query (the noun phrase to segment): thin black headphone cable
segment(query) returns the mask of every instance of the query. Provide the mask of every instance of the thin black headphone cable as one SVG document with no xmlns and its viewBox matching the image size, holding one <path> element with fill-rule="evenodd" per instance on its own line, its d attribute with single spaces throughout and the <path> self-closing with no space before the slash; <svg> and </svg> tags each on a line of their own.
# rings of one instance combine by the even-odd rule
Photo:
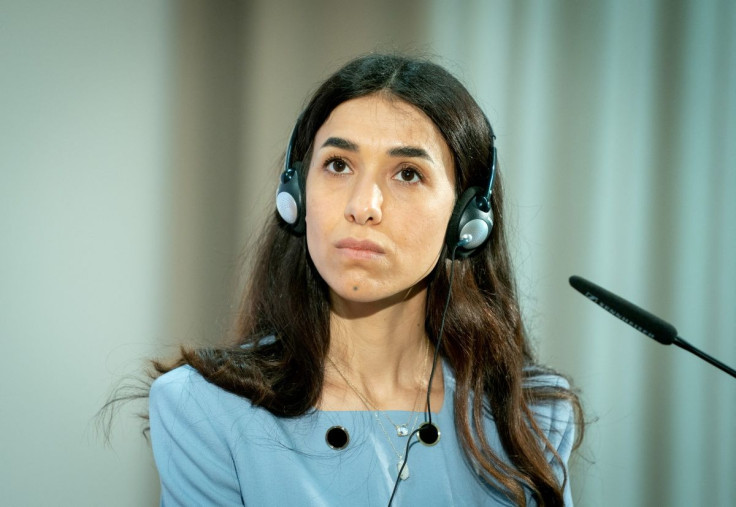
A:
<svg viewBox="0 0 736 507">
<path fill-rule="evenodd" d="M 430 403 L 431 393 L 431 388 L 437 365 L 441 343 L 443 335 L 445 320 L 451 297 L 452 286 L 454 275 L 455 263 L 455 256 L 457 248 L 469 242 L 469 239 L 463 238 L 454 247 L 451 254 L 451 267 L 450 271 L 448 291 L 445 304 L 442 315 L 440 327 L 437 342 L 435 345 L 435 350 L 432 367 L 429 378 L 427 390 L 427 409 L 428 423 L 432 424 Z"/>
<path fill-rule="evenodd" d="M 470 240 L 466 238 L 462 238 L 454 247 L 451 254 L 451 263 L 448 292 L 442 315 L 440 327 L 435 351 L 427 389 L 427 417 L 428 421 L 412 432 L 409 436 L 406 444 L 403 462 L 400 468 L 387 507 L 391 507 L 394 498 L 401 478 L 401 475 L 408 462 L 408 456 L 413 437 L 418 434 L 425 424 L 432 424 L 430 402 L 432 381 L 436 370 L 440 347 L 443 335 L 445 320 L 451 296 L 452 284 L 454 276 L 455 260 L 455 256 L 457 248 L 468 243 Z"/>
</svg>

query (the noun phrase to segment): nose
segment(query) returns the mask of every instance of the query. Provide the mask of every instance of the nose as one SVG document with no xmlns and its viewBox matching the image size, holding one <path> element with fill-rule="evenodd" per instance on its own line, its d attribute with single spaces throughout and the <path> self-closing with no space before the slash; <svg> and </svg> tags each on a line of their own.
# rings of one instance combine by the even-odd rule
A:
<svg viewBox="0 0 736 507">
<path fill-rule="evenodd" d="M 353 188 L 345 209 L 345 217 L 349 222 L 353 222 L 361 225 L 381 223 L 382 217 L 383 194 L 379 185 L 369 177 L 358 178 Z"/>
</svg>

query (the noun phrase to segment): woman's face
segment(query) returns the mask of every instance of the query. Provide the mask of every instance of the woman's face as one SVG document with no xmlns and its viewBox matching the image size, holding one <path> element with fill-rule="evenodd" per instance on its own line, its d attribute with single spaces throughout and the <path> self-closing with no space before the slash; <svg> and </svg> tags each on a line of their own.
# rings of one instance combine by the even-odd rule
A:
<svg viewBox="0 0 736 507">
<path fill-rule="evenodd" d="M 306 181 L 306 236 L 309 253 L 317 269 L 335 296 L 354 302 L 375 302 L 397 297 L 402 298 L 431 272 L 438 260 L 455 200 L 453 159 L 449 148 L 434 123 L 420 110 L 401 100 L 375 94 L 344 102 L 335 108 L 315 135 L 313 152 Z"/>
</svg>

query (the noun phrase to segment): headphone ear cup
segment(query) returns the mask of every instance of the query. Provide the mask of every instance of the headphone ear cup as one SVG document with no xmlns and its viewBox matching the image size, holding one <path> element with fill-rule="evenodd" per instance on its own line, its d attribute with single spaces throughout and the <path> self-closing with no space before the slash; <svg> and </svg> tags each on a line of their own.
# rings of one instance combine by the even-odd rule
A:
<svg viewBox="0 0 736 507">
<path fill-rule="evenodd" d="M 296 163 L 294 168 L 289 168 L 282 173 L 276 196 L 276 208 L 279 215 L 286 223 L 290 231 L 297 235 L 303 235 L 306 229 L 304 194 L 302 190 L 302 185 L 300 181 L 300 163 Z"/>
<path fill-rule="evenodd" d="M 455 257 L 460 258 L 465 258 L 476 252 L 490 237 L 493 225 L 492 210 L 484 211 L 477 205 L 478 198 L 484 196 L 484 191 L 479 187 L 472 187 L 463 192 L 457 201 L 447 229 L 446 238 L 446 245 L 451 252 L 464 236 L 470 236 L 470 241 L 464 245 L 457 247 Z"/>
</svg>

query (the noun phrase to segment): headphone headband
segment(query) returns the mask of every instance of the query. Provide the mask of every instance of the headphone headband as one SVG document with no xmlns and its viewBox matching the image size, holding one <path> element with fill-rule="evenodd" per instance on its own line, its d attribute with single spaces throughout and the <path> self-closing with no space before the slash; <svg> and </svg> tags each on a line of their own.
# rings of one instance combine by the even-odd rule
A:
<svg viewBox="0 0 736 507">
<path fill-rule="evenodd" d="M 283 171 L 286 172 L 290 168 L 291 164 L 291 160 L 293 148 L 296 142 L 297 132 L 301 122 L 302 116 L 301 113 L 291 131 L 290 137 L 285 156 L 284 163 Z"/>
</svg>

